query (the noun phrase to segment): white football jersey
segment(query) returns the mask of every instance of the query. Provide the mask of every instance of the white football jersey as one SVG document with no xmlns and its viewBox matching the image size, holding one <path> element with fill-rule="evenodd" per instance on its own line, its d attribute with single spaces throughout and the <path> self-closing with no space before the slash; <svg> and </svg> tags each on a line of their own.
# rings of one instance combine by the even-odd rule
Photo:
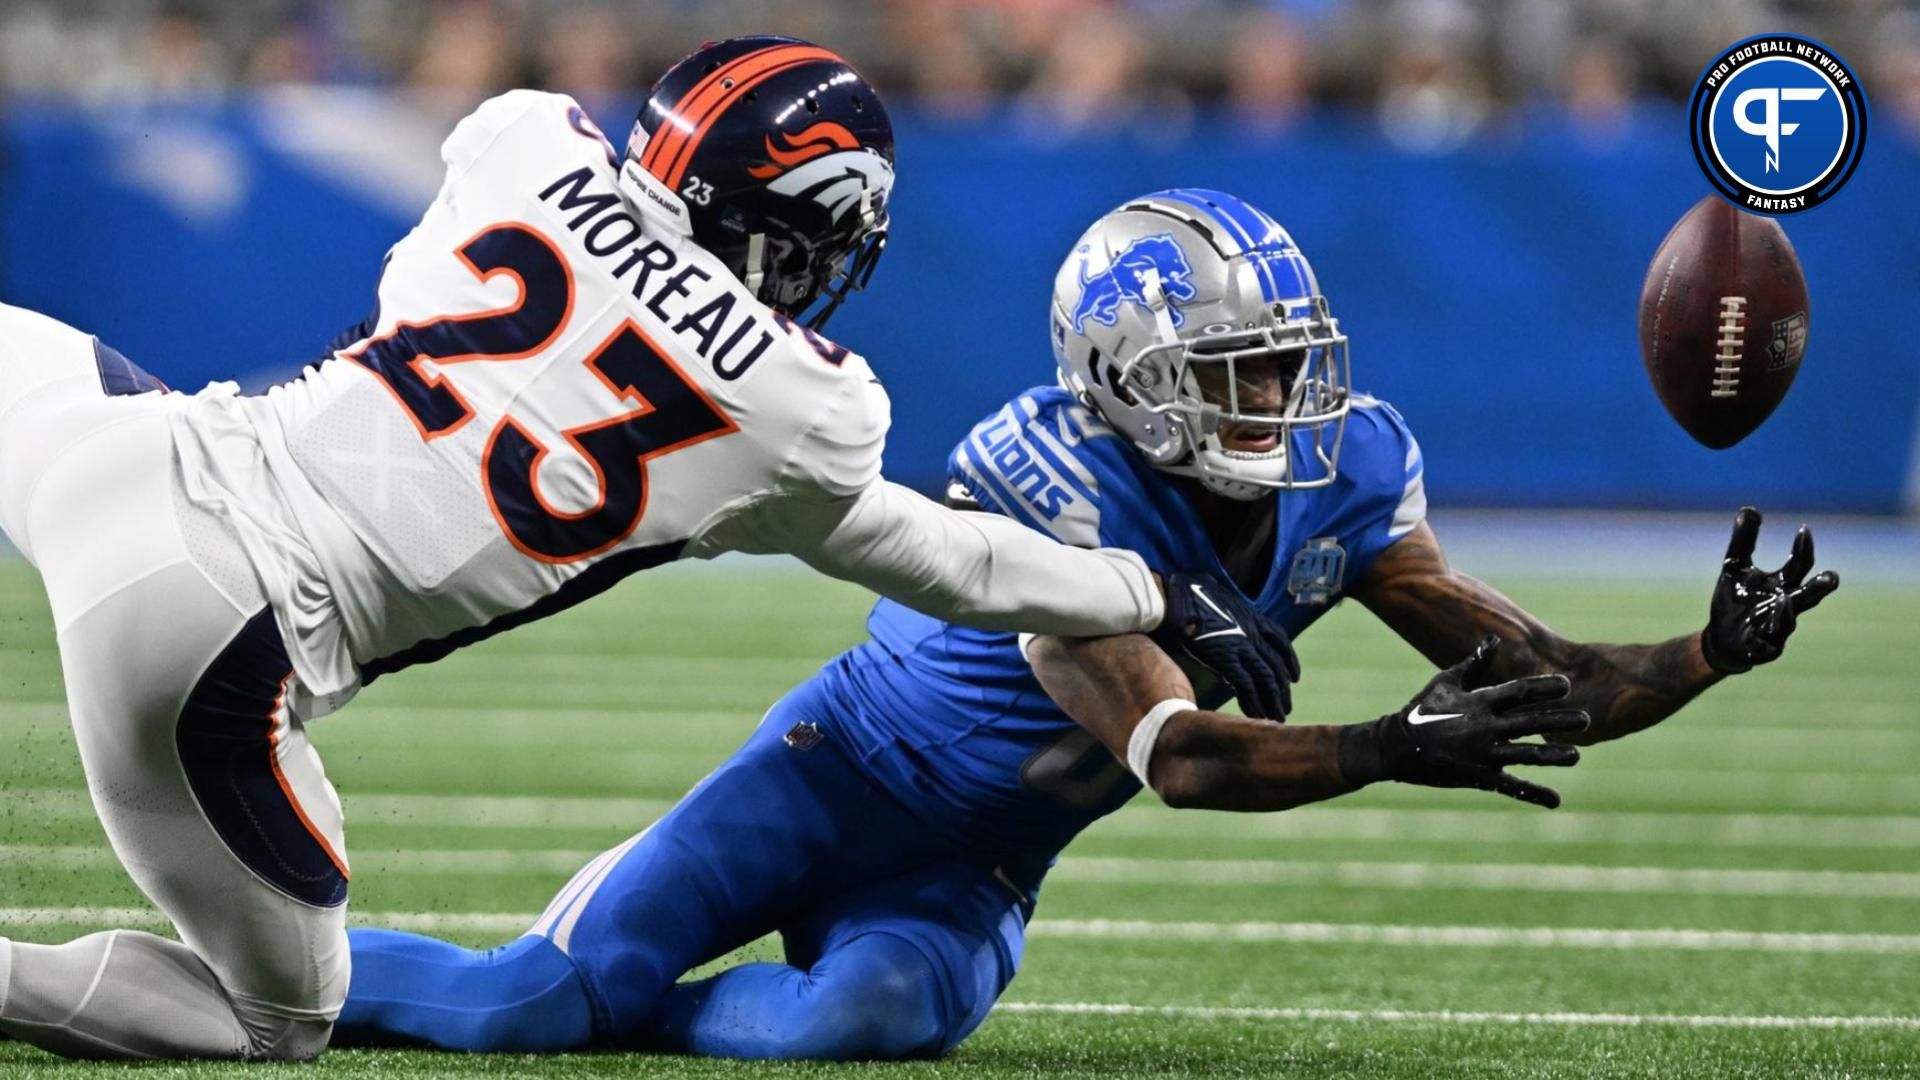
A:
<svg viewBox="0 0 1920 1080">
<path fill-rule="evenodd" d="M 182 493 L 230 522 L 273 608 L 298 676 L 299 713 L 310 718 L 332 712 L 367 680 L 553 613 L 661 562 L 724 551 L 785 552 L 932 614 L 990 628 L 1091 636 L 1152 628 L 1164 611 L 1157 581 L 1134 553 L 1068 549 L 1001 516 L 952 512 L 878 477 L 890 402 L 863 359 L 772 312 L 684 232 L 678 218 L 623 199 L 614 151 L 570 97 L 518 90 L 486 102 L 446 140 L 447 180 L 421 222 L 388 253 L 373 315 L 300 379 L 249 398 L 228 384 L 201 392 L 175 412 Z"/>
<path fill-rule="evenodd" d="M 720 519 L 773 495 L 812 488 L 827 498 L 858 491 L 878 475 L 889 402 L 864 360 L 783 319 L 752 297 L 716 258 L 622 200 L 610 147 L 570 97 L 520 90 L 493 99 L 460 124 L 444 146 L 447 180 L 420 224 L 389 252 L 365 334 L 295 380 L 258 398 L 229 398 L 186 413 L 200 419 L 202 444 L 220 424 L 206 415 L 237 407 L 260 435 L 265 456 L 343 619 L 353 662 L 369 674 L 425 659 L 600 592 L 629 573 L 673 559 Z"/>
</svg>

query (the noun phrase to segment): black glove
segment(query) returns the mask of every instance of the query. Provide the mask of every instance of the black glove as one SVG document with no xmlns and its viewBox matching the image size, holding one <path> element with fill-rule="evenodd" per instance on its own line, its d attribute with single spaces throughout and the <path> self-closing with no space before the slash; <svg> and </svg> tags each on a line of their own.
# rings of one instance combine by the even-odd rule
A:
<svg viewBox="0 0 1920 1080">
<path fill-rule="evenodd" d="M 1299 679 L 1301 670 L 1288 635 L 1231 586 L 1210 574 L 1172 573 L 1165 578 L 1166 615 L 1150 637 L 1172 656 L 1190 659 L 1229 684 L 1247 716 L 1283 721 L 1291 707 L 1290 683 Z"/>
<path fill-rule="evenodd" d="M 1349 781 L 1361 784 L 1388 779 L 1435 787 L 1474 787 L 1552 809 L 1561 803 L 1557 792 L 1504 773 L 1505 765 L 1573 766 L 1580 758 L 1573 746 L 1514 742 L 1528 735 L 1582 731 L 1589 725 L 1588 713 L 1575 709 L 1537 709 L 1532 707 L 1565 699 L 1571 686 L 1563 675 L 1537 675 L 1482 688 L 1500 639 L 1488 635 L 1467 659 L 1437 674 L 1401 713 L 1342 728 L 1338 750 L 1339 769 Z"/>
<path fill-rule="evenodd" d="M 1803 525 L 1795 536 L 1789 558 L 1779 571 L 1770 573 L 1753 566 L 1752 558 L 1763 516 L 1756 508 L 1744 507 L 1739 511 L 1711 603 L 1709 623 L 1701 635 L 1701 649 L 1709 666 L 1723 674 L 1739 674 L 1778 658 L 1795 629 L 1798 615 L 1816 606 L 1839 587 L 1839 576 L 1830 570 L 1806 579 L 1814 561 L 1814 544 L 1811 530 Z"/>
</svg>

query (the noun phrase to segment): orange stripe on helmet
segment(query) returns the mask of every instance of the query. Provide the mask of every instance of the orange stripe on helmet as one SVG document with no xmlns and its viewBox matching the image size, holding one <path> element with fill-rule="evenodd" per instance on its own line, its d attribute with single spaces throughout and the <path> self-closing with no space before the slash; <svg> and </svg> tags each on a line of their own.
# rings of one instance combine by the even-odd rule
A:
<svg viewBox="0 0 1920 1080">
<path fill-rule="evenodd" d="M 754 54 L 733 73 L 730 85 L 716 84 L 709 86 L 697 96 L 690 94 L 683 107 L 676 107 L 683 121 L 693 124 L 691 132 L 672 124 L 668 138 L 648 169 L 670 187 L 677 190 L 698 145 L 721 115 L 733 104 L 771 76 L 807 63 L 824 62 L 845 63 L 836 53 L 816 47 L 791 45 L 778 47 Z"/>
<path fill-rule="evenodd" d="M 755 179 L 770 179 L 793 167 L 836 150 L 857 150 L 860 145 L 856 136 L 838 122 L 820 121 L 795 134 L 778 133 L 788 148 L 775 147 L 772 135 L 765 136 L 765 147 L 770 163 L 753 167 L 747 171 Z"/>
<path fill-rule="evenodd" d="M 671 118 L 678 118 L 685 123 L 685 114 L 704 93 L 734 77 L 742 65 L 767 53 L 789 47 L 782 45 L 772 45 L 746 53 L 722 65 L 702 78 L 667 110 L 669 118 L 664 118 L 659 128 L 650 139 L 641 159 L 641 165 L 650 172 L 655 172 L 654 162 L 662 154 L 664 144 L 676 133 L 684 134 Z"/>
</svg>

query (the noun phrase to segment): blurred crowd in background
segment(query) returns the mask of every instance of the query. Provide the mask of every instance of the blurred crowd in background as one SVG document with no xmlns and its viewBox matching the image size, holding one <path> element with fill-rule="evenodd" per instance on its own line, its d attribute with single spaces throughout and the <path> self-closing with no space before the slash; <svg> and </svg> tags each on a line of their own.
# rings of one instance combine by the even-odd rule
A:
<svg viewBox="0 0 1920 1080">
<path fill-rule="evenodd" d="M 1598 138 L 1627 127 L 1640 102 L 1684 99 L 1707 58 L 1742 36 L 1776 29 L 1809 33 L 1840 52 L 1864 79 L 1877 118 L 1920 140 L 1920 2 L 1874 0 L 625 0 L 0 0 L 0 87 L 15 95 L 54 95 L 96 101 L 224 95 L 263 85 L 315 83 L 406 87 L 459 108 L 503 87 L 535 86 L 623 107 L 669 62 L 703 40 L 750 32 L 780 32 L 817 40 L 845 53 L 896 101 L 942 115 L 974 116 L 1007 110 L 1032 130 L 1066 134 L 1138 124 L 1179 125 L 1198 110 L 1218 105 L 1251 133 L 1283 131 L 1318 106 L 1373 111 L 1390 137 L 1416 148 L 1445 149 L 1549 105 Z"/>
<path fill-rule="evenodd" d="M 835 319 L 835 335 L 891 361 L 890 474 L 937 493 L 952 441 L 1014 388 L 1051 377 L 1042 338 L 1045 297 L 1076 225 L 1131 194 L 1176 183 L 1222 186 L 1283 214 L 1367 350 L 1362 380 L 1408 408 L 1431 460 L 1474 463 L 1434 473 L 1433 493 L 1448 504 L 1700 507 L 1734 500 L 1846 512 L 1920 512 L 1920 307 L 1911 302 L 1920 218 L 1907 211 L 1920 184 L 1920 0 L 0 0 L 0 297 L 93 330 L 179 386 L 237 377 L 253 388 L 285 379 L 342 325 L 364 314 L 371 272 L 444 181 L 438 148 L 454 122 L 491 93 L 521 85 L 573 94 L 619 143 L 651 80 L 701 41 L 760 31 L 808 37 L 841 51 L 880 87 L 900 124 L 902 170 L 886 267 L 873 295 Z M 1677 215 L 1707 192 L 1680 114 L 1702 67 L 1736 40 L 1771 31 L 1803 32 L 1845 57 L 1865 85 L 1873 116 L 1864 164 L 1840 198 L 1787 224 L 1815 291 L 1817 352 L 1768 430 L 1707 467 L 1672 468 L 1697 450 L 1657 406 L 1635 355 L 1633 308 L 1650 255 Z M 1576 401 L 1591 423 L 1489 423 L 1487 418 L 1536 415 L 1542 401 Z"/>
</svg>

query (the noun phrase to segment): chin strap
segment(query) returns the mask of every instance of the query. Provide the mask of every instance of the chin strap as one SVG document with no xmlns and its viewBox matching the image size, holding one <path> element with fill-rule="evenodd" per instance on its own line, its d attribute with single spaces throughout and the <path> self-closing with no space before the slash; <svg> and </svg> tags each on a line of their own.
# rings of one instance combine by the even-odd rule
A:
<svg viewBox="0 0 1920 1080">
<path fill-rule="evenodd" d="M 1171 317 L 1169 301 L 1164 291 L 1157 268 L 1148 267 L 1143 272 L 1142 291 L 1155 328 L 1155 345 L 1177 345 L 1178 336 Z M 1149 388 L 1159 391 L 1157 375 L 1151 371 L 1144 371 L 1153 382 L 1143 383 L 1132 377 L 1142 373 L 1144 369 L 1136 367 L 1128 373 L 1135 390 Z M 1163 391 L 1177 400 L 1179 375 L 1169 371 L 1170 385 Z M 1190 436 L 1197 436 L 1198 432 L 1189 432 Z M 1136 355 L 1147 351 L 1139 350 Z"/>
<path fill-rule="evenodd" d="M 1157 268 L 1147 267 L 1143 276 L 1143 292 L 1155 325 L 1157 344 L 1177 344 L 1179 339 L 1171 314 L 1171 302 L 1165 292 Z M 1198 416 L 1184 416 L 1182 423 L 1192 453 L 1197 454 L 1205 441 L 1216 435 L 1219 427 L 1220 409 L 1206 402 L 1196 390 L 1193 400 L 1198 404 Z M 1181 391 L 1181 383 L 1187 372 L 1187 366 L 1182 359 L 1169 372 L 1170 385 L 1164 390 L 1168 398 L 1178 402 Z M 1173 424 L 1172 414 L 1168 414 L 1167 424 Z"/>
<path fill-rule="evenodd" d="M 761 288 L 765 279 L 764 257 L 765 253 L 765 233 L 755 232 L 749 236 L 748 246 L 745 259 L 745 274 L 744 283 L 749 293 L 757 299 L 764 299 L 761 295 Z"/>
<path fill-rule="evenodd" d="M 1169 301 L 1164 291 L 1157 268 L 1150 266 L 1143 271 L 1143 292 L 1155 324 L 1156 335 L 1160 343 L 1174 343 L 1177 339 L 1177 332 L 1172 321 Z"/>
</svg>

